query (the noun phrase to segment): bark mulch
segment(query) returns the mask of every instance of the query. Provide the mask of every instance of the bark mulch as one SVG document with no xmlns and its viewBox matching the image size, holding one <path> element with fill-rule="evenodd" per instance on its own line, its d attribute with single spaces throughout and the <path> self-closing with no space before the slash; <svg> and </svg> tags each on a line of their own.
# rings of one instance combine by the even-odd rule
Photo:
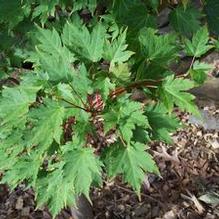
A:
<svg viewBox="0 0 219 219">
<path fill-rule="evenodd" d="M 113 182 L 105 181 L 103 188 L 93 190 L 91 196 L 93 203 L 93 211 L 95 219 L 219 219 L 219 132 L 215 130 L 204 130 L 204 128 L 188 123 L 189 115 L 185 114 L 179 113 L 181 120 L 187 124 L 184 128 L 180 130 L 172 136 L 174 144 L 168 145 L 158 142 L 151 143 L 151 153 L 154 155 L 161 172 L 161 177 L 156 176 L 149 174 L 145 179 L 140 199 L 127 185 L 122 183 L 119 177 Z M 6 185 L 0 185 L 0 219 L 52 219 L 46 207 L 39 210 L 35 210 L 34 192 L 30 189 L 25 189 L 25 185 L 20 185 L 16 190 L 10 193 Z M 69 208 L 61 212 L 57 219 L 73 219 L 72 212 Z M 212 113 L 217 114 L 218 112 L 215 108 Z"/>
</svg>

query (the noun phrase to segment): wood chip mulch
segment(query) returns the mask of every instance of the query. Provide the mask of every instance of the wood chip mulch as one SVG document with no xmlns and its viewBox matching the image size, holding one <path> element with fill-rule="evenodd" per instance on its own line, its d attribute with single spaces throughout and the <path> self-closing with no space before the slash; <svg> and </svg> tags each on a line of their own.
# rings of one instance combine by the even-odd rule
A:
<svg viewBox="0 0 219 219">
<path fill-rule="evenodd" d="M 215 130 L 204 130 L 204 128 L 188 123 L 188 115 L 179 113 L 179 116 L 187 125 L 172 136 L 174 144 L 168 145 L 158 142 L 151 143 L 151 153 L 154 155 L 161 172 L 161 177 L 156 176 L 149 174 L 145 179 L 140 200 L 136 195 L 127 185 L 124 185 L 119 177 L 113 182 L 105 181 L 103 188 L 93 190 L 91 196 L 93 203 L 94 219 L 219 219 L 219 132 Z M 46 207 L 42 209 L 35 210 L 34 192 L 30 189 L 25 189 L 25 185 L 20 185 L 16 190 L 10 193 L 6 185 L 0 185 L 0 219 L 52 219 Z M 74 219 L 69 208 L 61 212 L 57 219 Z"/>
</svg>

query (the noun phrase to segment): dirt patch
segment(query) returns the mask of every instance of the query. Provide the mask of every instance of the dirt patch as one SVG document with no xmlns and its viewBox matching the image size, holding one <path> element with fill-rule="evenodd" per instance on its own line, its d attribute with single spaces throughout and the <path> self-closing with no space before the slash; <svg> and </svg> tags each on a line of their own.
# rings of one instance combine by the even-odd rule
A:
<svg viewBox="0 0 219 219">
<path fill-rule="evenodd" d="M 151 153 L 153 153 L 160 169 L 161 177 L 149 174 L 146 178 L 142 190 L 141 197 L 138 197 L 127 185 L 123 185 L 119 176 L 114 182 L 105 181 L 103 188 L 93 190 L 91 196 L 93 203 L 94 218 L 99 219 L 157 219 L 194 219 L 198 218 L 211 219 L 215 219 L 219 218 L 219 199 L 217 195 L 219 191 L 219 132 L 212 130 L 204 130 L 204 128 L 188 123 L 189 114 L 177 113 L 182 121 L 186 123 L 186 126 L 173 135 L 173 144 L 169 145 L 154 141 L 151 145 Z M 16 190 L 10 193 L 6 185 L 0 185 L 0 219 L 52 219 L 46 207 L 41 209 L 35 210 L 36 206 L 34 199 L 34 192 L 30 189 L 25 189 L 25 185 L 20 185 Z M 56 219 L 74 219 L 72 209 L 64 209 Z"/>
<path fill-rule="evenodd" d="M 174 144 L 170 145 L 166 145 L 155 141 L 151 146 L 151 150 L 154 154 L 159 165 L 162 178 L 157 177 L 151 174 L 146 178 L 140 201 L 130 189 L 119 180 L 111 185 L 108 181 L 103 189 L 95 191 L 93 196 L 96 218 L 100 218 L 151 219 L 194 219 L 198 218 L 213 219 L 219 218 L 219 198 L 216 196 L 219 191 L 219 143 L 218 132 L 214 131 L 207 131 L 202 128 L 188 123 L 187 126 L 173 135 Z M 208 203 L 201 201 L 202 197 L 212 197 L 208 194 L 215 194 L 214 199 L 208 202 Z M 182 120 L 187 121 L 189 115 L 180 115 Z"/>
</svg>

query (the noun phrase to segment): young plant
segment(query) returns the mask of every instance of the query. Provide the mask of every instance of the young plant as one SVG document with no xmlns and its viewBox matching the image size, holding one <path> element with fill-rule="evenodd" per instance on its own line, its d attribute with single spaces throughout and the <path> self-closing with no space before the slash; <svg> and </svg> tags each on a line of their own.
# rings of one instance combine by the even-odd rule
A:
<svg viewBox="0 0 219 219">
<path fill-rule="evenodd" d="M 2 182 L 9 184 L 12 189 L 22 182 L 35 189 L 38 207 L 47 204 L 53 216 L 58 214 L 62 208 L 76 203 L 76 198 L 83 194 L 89 199 L 90 187 L 101 185 L 103 172 L 111 179 L 119 175 L 140 195 L 141 185 L 147 173 L 154 173 L 159 175 L 159 170 L 148 150 L 149 141 L 156 140 L 171 142 L 170 134 L 179 127 L 179 122 L 172 112 L 175 106 L 191 113 L 198 114 L 197 107 L 193 104 L 194 96 L 187 92 L 196 85 L 190 78 L 176 77 L 170 69 L 170 65 L 178 59 L 180 51 L 185 47 L 185 52 L 194 57 L 189 71 L 193 80 L 201 72 L 202 76 L 207 67 L 198 68 L 199 63 L 194 61 L 210 49 L 207 27 L 203 27 L 196 32 L 196 27 L 190 29 L 196 33 L 191 40 L 180 37 L 174 33 L 159 35 L 157 31 L 154 18 L 160 1 L 114 1 L 104 4 L 95 0 L 81 1 L 17 1 L 0 1 L 0 20 L 13 40 L 23 25 L 29 24 L 28 33 L 23 35 L 24 44 L 20 47 L 13 47 L 21 60 L 26 59 L 31 65 L 31 69 L 25 70 L 14 79 L 15 83 L 2 88 L 0 100 L 0 169 L 3 173 Z M 180 33 L 184 33 L 185 24 L 172 23 Z M 171 17 L 177 16 L 184 11 L 180 8 Z M 134 96 L 136 92 L 141 94 L 141 98 Z M 1 12 L 6 15 L 9 11 L 12 17 L 8 16 L 3 16 Z M 183 6 L 178 7 L 186 7 L 186 1 L 183 1 Z M 199 19 L 198 15 L 192 19 Z M 4 51 L 5 55 L 10 54 Z"/>
</svg>

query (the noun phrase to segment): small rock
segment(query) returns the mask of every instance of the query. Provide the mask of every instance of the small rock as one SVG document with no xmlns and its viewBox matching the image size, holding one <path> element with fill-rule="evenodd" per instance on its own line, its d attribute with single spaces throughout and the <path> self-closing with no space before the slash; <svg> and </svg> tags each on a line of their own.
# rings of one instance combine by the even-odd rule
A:
<svg viewBox="0 0 219 219">
<path fill-rule="evenodd" d="M 23 208 L 23 199 L 20 195 L 20 198 L 19 196 L 16 202 L 15 209 L 20 210 Z"/>
<path fill-rule="evenodd" d="M 173 210 L 169 210 L 171 211 L 166 212 L 163 217 L 163 219 L 177 219 L 177 215 L 175 214 Z"/>
<path fill-rule="evenodd" d="M 210 143 L 213 149 L 219 149 L 219 141 L 215 139 L 215 140 L 210 141 Z"/>
<path fill-rule="evenodd" d="M 23 209 L 22 207 L 21 215 L 24 216 L 29 216 L 30 212 L 30 207 L 24 207 Z"/>
<path fill-rule="evenodd" d="M 204 110 L 202 110 L 200 111 L 202 118 L 199 118 L 195 116 L 191 115 L 189 118 L 188 122 L 192 124 L 197 125 L 202 127 L 206 130 L 211 130 L 216 129 L 214 130 L 219 130 L 219 118 L 218 118 L 215 116 L 209 114 L 208 111 Z"/>
<path fill-rule="evenodd" d="M 172 10 L 168 8 L 164 8 L 159 14 L 157 20 L 158 25 L 159 27 L 163 27 L 167 25 L 168 25 L 169 21 L 169 15 L 171 11 Z"/>
<path fill-rule="evenodd" d="M 152 208 L 151 214 L 152 218 L 157 217 L 158 217 L 160 213 L 160 209 L 159 206 L 156 206 Z"/>
</svg>

